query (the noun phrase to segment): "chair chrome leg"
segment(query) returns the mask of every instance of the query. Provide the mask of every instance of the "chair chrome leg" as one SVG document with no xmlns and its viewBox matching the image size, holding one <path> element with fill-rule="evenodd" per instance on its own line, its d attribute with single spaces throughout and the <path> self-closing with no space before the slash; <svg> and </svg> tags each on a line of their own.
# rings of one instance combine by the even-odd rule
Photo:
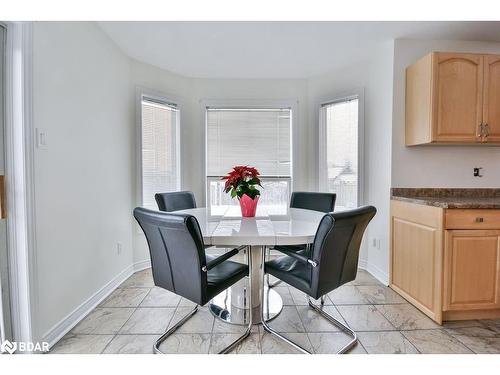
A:
<svg viewBox="0 0 500 375">
<path fill-rule="evenodd" d="M 267 274 L 265 275 L 266 279 L 266 283 L 268 287 L 268 288 L 272 288 L 280 284 L 281 284 L 282 281 L 280 280 L 275 281 L 274 283 L 270 283 L 270 278 L 269 274 Z M 270 254 L 271 248 L 270 248 L 266 246 L 265 250 L 266 256 L 269 261 L 270 258 Z M 264 262 L 265 260 L 267 258 L 264 258 Z"/>
<path fill-rule="evenodd" d="M 247 338 L 251 333 L 253 323 L 252 292 L 252 276 L 251 278 L 252 261 L 250 252 L 249 248 L 246 253 L 247 255 L 249 271 L 248 279 L 248 283 L 249 287 L 248 290 L 248 300 L 249 304 L 248 308 L 249 314 L 249 322 L 247 328 L 243 334 L 237 339 L 225 348 L 218 353 L 221 354 L 227 354 L 232 351 L 235 347 Z"/>
<path fill-rule="evenodd" d="M 299 345 L 295 343 L 287 338 L 283 336 L 272 328 L 267 324 L 264 315 L 264 303 L 262 303 L 260 308 L 261 320 L 264 330 L 286 342 L 297 349 L 303 353 L 307 354 L 311 354 L 311 353 Z M 265 277 L 264 266 L 265 256 L 265 252 L 263 252 L 263 258 L 261 264 L 261 271 L 260 269 L 263 282 Z M 263 296 L 264 290 L 263 287 L 260 291 L 261 295 L 261 299 L 263 302 Z"/>
<path fill-rule="evenodd" d="M 198 311 L 198 305 L 196 305 L 191 311 L 178 322 L 171 328 L 169 329 L 162 335 L 157 339 L 153 347 L 153 350 L 155 354 L 167 354 L 163 352 L 159 349 L 159 348 L 162 342 L 163 342 L 190 318 Z"/>
<path fill-rule="evenodd" d="M 323 306 L 324 300 L 322 296 L 321 301 L 321 307 L 316 306 L 308 296 L 309 306 L 317 312 L 323 317 L 332 323 L 346 333 L 352 337 L 352 340 L 350 341 L 336 353 L 338 354 L 342 354 L 347 352 L 351 349 L 356 345 L 358 340 L 356 333 L 352 329 L 335 318 L 323 310 Z"/>
<path fill-rule="evenodd" d="M 159 349 L 160 345 L 172 334 L 188 320 L 198 311 L 198 304 L 193 309 L 171 328 L 169 329 L 157 339 L 153 347 L 154 354 L 168 354 L 163 352 Z M 253 319 L 251 305 L 252 307 L 251 278 L 251 274 L 249 271 L 249 296 L 248 298 L 250 306 L 249 307 L 249 321 L 248 326 L 244 333 L 236 340 L 228 346 L 219 352 L 219 354 L 227 354 L 232 350 L 240 343 L 249 336 L 251 332 Z M 247 251 L 249 270 L 251 267 L 251 260 L 250 251 Z"/>
</svg>

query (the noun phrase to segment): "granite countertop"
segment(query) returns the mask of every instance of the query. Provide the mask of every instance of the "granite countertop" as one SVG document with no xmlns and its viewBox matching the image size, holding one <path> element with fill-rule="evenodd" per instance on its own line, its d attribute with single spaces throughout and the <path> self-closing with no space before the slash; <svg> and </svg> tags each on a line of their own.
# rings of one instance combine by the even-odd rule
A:
<svg viewBox="0 0 500 375">
<path fill-rule="evenodd" d="M 444 208 L 491 209 L 500 209 L 500 189 L 465 189 L 433 188 L 391 188 L 391 199 L 413 203 Z"/>
</svg>

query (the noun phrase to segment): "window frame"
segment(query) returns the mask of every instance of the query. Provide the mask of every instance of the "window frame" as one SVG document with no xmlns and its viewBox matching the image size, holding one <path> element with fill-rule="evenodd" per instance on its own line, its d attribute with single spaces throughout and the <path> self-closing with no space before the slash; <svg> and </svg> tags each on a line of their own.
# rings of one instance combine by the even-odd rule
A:
<svg viewBox="0 0 500 375">
<path fill-rule="evenodd" d="M 204 206 L 207 207 L 209 203 L 208 183 L 209 179 L 215 177 L 207 175 L 207 167 L 208 159 L 207 154 L 208 150 L 207 146 L 208 134 L 207 128 L 208 124 L 207 119 L 207 108 L 238 109 L 282 109 L 286 108 L 291 110 L 290 148 L 291 156 L 290 176 L 263 176 L 269 179 L 284 177 L 290 179 L 289 189 L 291 194 L 293 190 L 296 160 L 297 140 L 296 134 L 298 119 L 298 104 L 299 102 L 297 98 L 289 98 L 291 99 L 271 100 L 237 99 L 208 99 L 200 100 L 200 109 L 203 127 L 204 152 L 203 153 L 203 172 L 202 179 Z"/>
<path fill-rule="evenodd" d="M 326 135 L 326 119 L 324 118 L 322 108 L 327 105 L 338 103 L 358 98 L 358 183 L 357 194 L 357 206 L 364 204 L 365 171 L 364 148 L 364 135 L 365 130 L 364 123 L 364 88 L 359 88 L 346 92 L 329 96 L 324 98 L 318 103 L 316 112 L 318 117 L 317 121 L 318 127 L 316 142 L 317 146 L 316 161 L 316 168 L 317 176 L 316 180 L 318 191 L 328 191 L 325 181 L 326 146 L 327 142 Z"/>
<path fill-rule="evenodd" d="M 176 132 L 176 160 L 177 176 L 176 190 L 180 190 L 183 185 L 182 179 L 181 144 L 181 127 L 182 105 L 181 101 L 179 99 L 167 94 L 154 90 L 142 87 L 136 87 L 136 160 L 137 163 L 136 168 L 136 205 L 143 207 L 143 182 L 142 178 L 143 174 L 142 145 L 142 102 L 145 97 L 177 108 L 176 124 L 175 128 Z"/>
</svg>

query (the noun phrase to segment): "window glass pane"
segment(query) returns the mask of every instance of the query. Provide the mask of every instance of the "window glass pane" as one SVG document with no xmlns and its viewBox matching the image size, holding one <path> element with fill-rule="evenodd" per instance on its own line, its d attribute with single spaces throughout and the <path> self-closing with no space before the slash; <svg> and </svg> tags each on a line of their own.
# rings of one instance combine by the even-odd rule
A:
<svg viewBox="0 0 500 375">
<path fill-rule="evenodd" d="M 358 99 L 351 99 L 344 101 L 330 104 L 323 107 L 326 130 L 326 156 L 327 178 L 327 190 L 337 194 L 336 203 L 336 209 L 345 209 L 357 207 L 358 201 Z"/>
<path fill-rule="evenodd" d="M 236 165 L 250 165 L 256 167 L 263 176 L 291 176 L 291 109 L 208 109 L 207 114 L 207 176 L 223 176 Z"/>
<path fill-rule="evenodd" d="M 289 204 L 291 187 L 291 178 L 263 178 L 262 181 L 261 195 L 259 199 L 259 206 L 264 207 L 266 212 L 270 215 L 285 215 Z M 224 213 L 228 205 L 239 205 L 238 200 L 230 197 L 230 195 L 223 192 L 224 182 L 217 178 L 211 177 L 207 179 L 208 189 L 208 201 L 209 199 L 212 214 L 216 215 L 220 215 Z"/>
<path fill-rule="evenodd" d="M 206 111 L 207 129 L 207 199 L 214 214 L 218 211 L 224 212 L 227 205 L 237 205 L 238 201 L 222 191 L 224 183 L 219 179 L 226 174 L 236 165 L 249 165 L 257 168 L 261 174 L 263 187 L 259 201 L 259 206 L 264 206 L 268 214 L 285 214 L 289 203 L 291 184 L 291 112 L 290 108 L 284 109 L 217 109 L 211 108 Z"/>
<path fill-rule="evenodd" d="M 178 190 L 178 169 L 176 131 L 177 133 L 178 110 L 171 106 L 145 100 L 142 103 L 142 201 L 144 207 L 156 209 L 157 207 L 154 197 L 156 193 Z"/>
</svg>

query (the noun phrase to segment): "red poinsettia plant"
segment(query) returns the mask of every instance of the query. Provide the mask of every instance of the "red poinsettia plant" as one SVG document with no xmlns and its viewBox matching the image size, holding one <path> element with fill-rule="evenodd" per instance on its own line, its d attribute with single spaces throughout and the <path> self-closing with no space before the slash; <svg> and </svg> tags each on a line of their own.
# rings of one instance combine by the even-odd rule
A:
<svg viewBox="0 0 500 375">
<path fill-rule="evenodd" d="M 226 176 L 221 179 L 225 181 L 224 193 L 230 193 L 232 198 L 236 197 L 241 198 L 246 194 L 249 198 L 254 199 L 260 195 L 260 191 L 255 187 L 259 186 L 262 187 L 259 177 L 260 174 L 256 168 L 247 166 L 235 166 Z"/>
</svg>

